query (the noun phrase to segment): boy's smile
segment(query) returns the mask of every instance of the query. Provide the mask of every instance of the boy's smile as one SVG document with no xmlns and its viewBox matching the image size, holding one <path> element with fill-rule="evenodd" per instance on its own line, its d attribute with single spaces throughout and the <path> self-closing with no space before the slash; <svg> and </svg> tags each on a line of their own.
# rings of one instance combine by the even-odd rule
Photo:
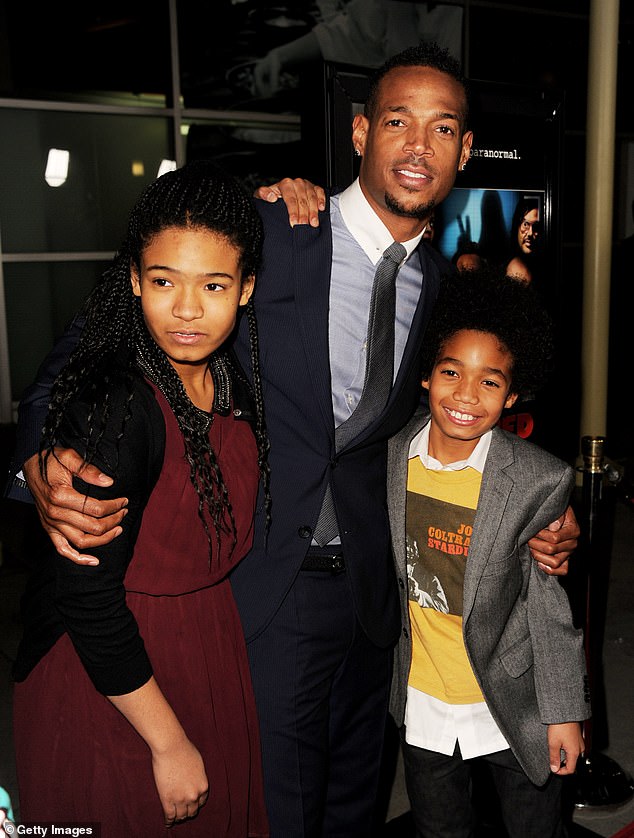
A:
<svg viewBox="0 0 634 838">
<path fill-rule="evenodd" d="M 512 380 L 512 356 L 493 334 L 469 330 L 463 330 L 454 334 L 443 344 L 440 355 L 436 361 L 430 378 L 422 384 L 429 391 L 429 400 L 432 417 L 429 441 L 429 454 L 444 464 L 465 459 L 472 453 L 480 437 L 497 423 L 504 409 L 512 406 L 518 397 L 510 391 Z"/>
</svg>

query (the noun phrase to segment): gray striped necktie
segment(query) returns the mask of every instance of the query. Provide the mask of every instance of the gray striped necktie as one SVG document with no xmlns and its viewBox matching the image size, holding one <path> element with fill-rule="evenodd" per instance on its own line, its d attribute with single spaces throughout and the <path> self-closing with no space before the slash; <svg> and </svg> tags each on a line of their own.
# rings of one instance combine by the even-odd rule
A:
<svg viewBox="0 0 634 838">
<path fill-rule="evenodd" d="M 370 305 L 366 346 L 366 365 L 363 389 L 358 404 L 349 418 L 335 429 L 335 446 L 337 453 L 375 420 L 386 405 L 391 389 L 394 371 L 394 338 L 396 294 L 395 285 L 397 272 L 406 254 L 406 250 L 402 244 L 395 242 L 385 250 L 376 269 Z M 331 491 L 329 484 L 314 534 L 315 541 L 322 546 L 328 544 L 338 533 L 338 524 Z"/>
</svg>

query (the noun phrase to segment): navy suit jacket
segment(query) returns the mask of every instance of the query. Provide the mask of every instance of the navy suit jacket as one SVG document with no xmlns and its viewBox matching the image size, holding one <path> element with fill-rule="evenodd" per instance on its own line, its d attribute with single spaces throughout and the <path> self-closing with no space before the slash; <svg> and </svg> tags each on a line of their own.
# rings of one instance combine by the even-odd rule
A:
<svg viewBox="0 0 634 838">
<path fill-rule="evenodd" d="M 272 522 L 265 539 L 262 496 L 257 507 L 254 547 L 232 574 L 232 584 L 247 640 L 257 637 L 270 621 L 296 578 L 310 544 L 327 484 L 331 481 L 347 568 L 359 622 L 374 644 L 386 647 L 396 642 L 400 625 L 396 579 L 392 562 L 386 499 L 387 440 L 405 425 L 421 399 L 419 359 L 422 340 L 438 291 L 441 273 L 453 270 L 449 263 L 422 241 L 418 248 L 423 272 L 421 294 L 393 390 L 382 416 L 341 452 L 335 455 L 334 430 L 329 363 L 328 319 L 332 240 L 328 208 L 321 215 L 319 228 L 303 225 L 290 228 L 285 204 L 255 201 L 265 225 L 263 264 L 257 278 L 254 300 L 257 313 L 265 409 L 270 442 Z M 80 328 L 76 323 L 56 346 L 21 401 L 13 473 L 35 452 L 46 410 L 51 383 L 78 339 Z M 236 351 L 245 370 L 250 370 L 247 323 L 243 318 L 237 334 Z M 14 481 L 11 496 L 18 497 L 20 488 Z"/>
<path fill-rule="evenodd" d="M 421 293 L 393 391 L 382 415 L 368 429 L 336 455 L 329 361 L 328 322 L 332 243 L 329 211 L 322 212 L 318 229 L 304 224 L 290 229 L 285 205 L 256 202 L 265 226 L 263 263 L 257 277 L 254 301 L 258 319 L 264 399 L 271 452 L 272 522 L 265 547 L 262 510 L 259 506 L 253 549 L 233 572 L 232 583 L 247 638 L 255 637 L 268 623 L 294 581 L 310 544 L 327 485 L 330 480 L 339 522 L 342 545 L 358 618 L 367 635 L 379 646 L 389 646 L 397 640 L 400 625 L 396 580 L 392 562 L 386 499 L 386 470 L 387 440 L 407 422 L 421 399 L 419 359 L 422 340 L 438 291 L 441 273 L 452 269 L 441 256 L 422 242 L 418 249 L 423 269 Z M 236 351 L 245 369 L 249 369 L 246 323 L 241 324 Z"/>
</svg>

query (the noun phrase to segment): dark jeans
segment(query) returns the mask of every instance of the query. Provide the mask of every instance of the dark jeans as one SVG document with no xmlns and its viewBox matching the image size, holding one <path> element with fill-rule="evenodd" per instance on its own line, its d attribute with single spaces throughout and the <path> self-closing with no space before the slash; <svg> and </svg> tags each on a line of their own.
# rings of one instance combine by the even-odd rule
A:
<svg viewBox="0 0 634 838">
<path fill-rule="evenodd" d="M 403 738 L 402 742 L 406 784 L 416 831 L 416 838 L 471 838 L 475 835 L 476 821 L 472 795 L 472 771 L 477 760 L 486 763 L 499 799 L 490 801 L 490 806 L 500 806 L 502 819 L 509 835 L 515 838 L 561 838 L 565 835 L 562 808 L 562 778 L 552 775 L 544 786 L 538 788 L 526 776 L 510 749 L 469 760 L 463 760 L 458 747 L 452 756 L 443 755 L 407 744 Z"/>
</svg>

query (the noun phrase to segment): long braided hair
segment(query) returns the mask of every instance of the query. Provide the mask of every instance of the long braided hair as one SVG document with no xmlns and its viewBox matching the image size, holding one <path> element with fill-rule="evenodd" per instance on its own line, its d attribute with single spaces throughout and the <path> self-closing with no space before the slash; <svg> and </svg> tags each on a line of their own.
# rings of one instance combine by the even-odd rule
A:
<svg viewBox="0 0 634 838">
<path fill-rule="evenodd" d="M 40 466 L 45 475 L 47 458 L 54 453 L 66 409 L 81 394 L 89 405 L 85 461 L 93 461 L 111 415 L 110 392 L 124 380 L 128 389 L 128 411 L 123 418 L 119 436 L 129 415 L 129 403 L 133 396 L 133 383 L 140 370 L 164 395 L 174 413 L 183 437 L 191 481 L 198 495 L 198 511 L 209 540 L 210 558 L 212 553 L 211 522 L 218 548 L 223 533 L 230 533 L 235 544 L 236 528 L 228 492 L 208 435 L 211 417 L 192 404 L 177 372 L 146 329 L 139 298 L 131 290 L 131 264 L 140 269 L 142 252 L 157 234 L 168 228 L 204 229 L 224 237 L 239 252 L 242 277 L 254 274 L 260 262 L 263 233 L 260 219 L 242 185 L 211 162 L 199 160 L 159 177 L 145 189 L 130 214 L 126 239 L 86 301 L 82 311 L 85 320 L 79 344 L 53 385 L 48 415 L 44 426 Z M 256 319 L 251 299 L 246 307 L 251 358 L 252 393 L 256 411 L 254 429 L 265 502 L 266 528 L 270 521 L 270 479 L 267 455 L 269 444 L 264 417 Z M 215 387 L 214 407 L 229 407 L 232 378 L 248 383 L 229 353 L 221 346 L 209 359 Z"/>
</svg>

